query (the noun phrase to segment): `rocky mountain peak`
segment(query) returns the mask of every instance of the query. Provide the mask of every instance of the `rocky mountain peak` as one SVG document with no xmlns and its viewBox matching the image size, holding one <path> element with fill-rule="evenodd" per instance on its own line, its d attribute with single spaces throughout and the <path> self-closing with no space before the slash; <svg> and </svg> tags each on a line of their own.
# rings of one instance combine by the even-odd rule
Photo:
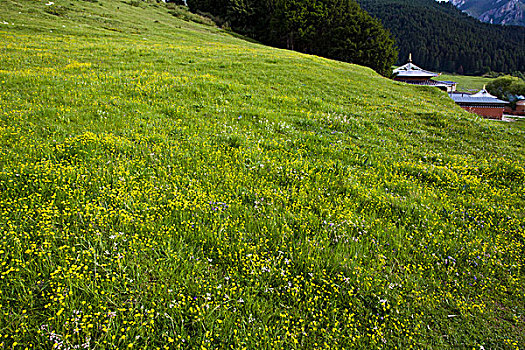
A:
<svg viewBox="0 0 525 350">
<path fill-rule="evenodd" d="M 495 24 L 516 25 L 525 26 L 525 0 L 450 0 L 450 2 L 463 11 L 476 18 L 482 21 Z"/>
</svg>

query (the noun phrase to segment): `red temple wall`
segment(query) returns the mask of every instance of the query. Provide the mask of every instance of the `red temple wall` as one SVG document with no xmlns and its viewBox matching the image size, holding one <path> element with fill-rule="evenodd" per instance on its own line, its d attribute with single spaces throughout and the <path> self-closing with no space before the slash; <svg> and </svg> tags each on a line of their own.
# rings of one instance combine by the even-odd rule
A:
<svg viewBox="0 0 525 350">
<path fill-rule="evenodd" d="M 422 77 L 395 77 L 394 80 L 401 81 L 407 81 L 407 82 L 411 81 L 415 81 L 419 82 L 426 81 L 430 80 L 430 78 Z"/>
<path fill-rule="evenodd" d="M 504 113 L 506 114 L 513 115 L 521 116 L 525 116 L 525 105 L 519 106 L 521 105 L 517 105 L 515 110 L 513 110 L 510 106 L 506 106 L 504 109 Z"/>
<path fill-rule="evenodd" d="M 473 113 L 492 119 L 497 119 L 501 120 L 503 115 L 503 107 L 499 108 L 481 107 L 463 106 L 461 107 L 469 112 Z"/>
</svg>

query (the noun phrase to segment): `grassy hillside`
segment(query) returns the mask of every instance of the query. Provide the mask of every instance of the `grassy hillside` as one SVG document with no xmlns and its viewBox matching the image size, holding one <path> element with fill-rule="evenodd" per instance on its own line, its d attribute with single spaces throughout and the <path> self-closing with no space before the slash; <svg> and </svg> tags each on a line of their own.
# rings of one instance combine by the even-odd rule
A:
<svg viewBox="0 0 525 350">
<path fill-rule="evenodd" d="M 5 0 L 0 3 L 0 342 L 5 349 L 40 348 L 202 348 L 292 349 L 321 348 L 455 348 L 515 349 L 525 346 L 524 273 L 525 131 L 514 124 L 483 120 L 461 110 L 438 89 L 412 87 L 386 79 L 365 68 L 257 45 L 231 36 L 211 26 L 186 22 L 170 14 L 163 6 L 139 2 L 93 1 L 64 1 Z"/>
</svg>

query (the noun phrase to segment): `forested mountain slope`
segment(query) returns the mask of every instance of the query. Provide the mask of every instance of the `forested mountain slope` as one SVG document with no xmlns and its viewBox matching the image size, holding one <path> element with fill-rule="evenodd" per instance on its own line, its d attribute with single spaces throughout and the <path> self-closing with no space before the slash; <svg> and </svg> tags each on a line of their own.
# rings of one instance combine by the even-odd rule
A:
<svg viewBox="0 0 525 350">
<path fill-rule="evenodd" d="M 424 68 L 433 70 L 471 74 L 476 73 L 482 73 L 488 70 L 499 72 L 525 71 L 525 28 L 516 26 L 504 26 L 482 23 L 462 12 L 451 4 L 439 4 L 433 0 L 358 0 L 362 7 L 382 21 L 384 26 L 391 30 L 396 39 L 399 50 L 399 58 L 398 63 L 405 63 L 409 53 L 412 52 L 414 61 Z"/>
</svg>

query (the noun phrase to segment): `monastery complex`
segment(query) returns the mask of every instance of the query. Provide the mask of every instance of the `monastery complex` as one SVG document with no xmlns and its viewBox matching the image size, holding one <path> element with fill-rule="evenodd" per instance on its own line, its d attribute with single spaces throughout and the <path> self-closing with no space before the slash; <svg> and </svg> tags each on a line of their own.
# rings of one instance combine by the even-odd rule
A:
<svg viewBox="0 0 525 350">
<path fill-rule="evenodd" d="M 431 79 L 437 77 L 441 74 L 424 70 L 412 63 L 411 55 L 410 53 L 408 63 L 394 70 L 393 69 L 394 80 L 410 84 L 424 86 L 434 86 L 446 91 L 449 95 L 459 106 L 468 111 L 487 118 L 502 120 L 504 109 L 509 102 L 501 100 L 487 92 L 485 88 L 474 94 L 465 93 L 456 91 L 457 83 L 450 81 L 443 81 L 433 80 Z"/>
</svg>

